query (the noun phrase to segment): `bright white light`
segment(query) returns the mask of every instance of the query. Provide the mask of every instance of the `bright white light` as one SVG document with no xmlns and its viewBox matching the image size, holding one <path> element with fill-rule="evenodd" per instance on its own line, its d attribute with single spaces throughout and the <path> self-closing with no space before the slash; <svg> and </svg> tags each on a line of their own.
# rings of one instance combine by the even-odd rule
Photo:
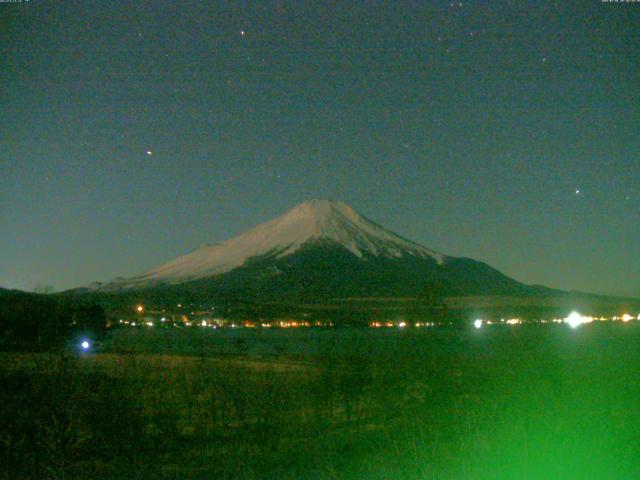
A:
<svg viewBox="0 0 640 480">
<path fill-rule="evenodd" d="M 398 325 L 400 328 L 404 328 L 406 325 L 407 324 L 403 321 L 398 324 Z"/>
<path fill-rule="evenodd" d="M 580 313 L 574 311 L 565 319 L 565 323 L 570 324 L 568 325 L 572 328 L 576 328 L 582 324 L 585 323 L 585 318 L 579 314 Z"/>
<path fill-rule="evenodd" d="M 206 320 L 202 320 L 201 325 L 201 326 L 206 327 L 207 325 L 207 324 Z"/>
<path fill-rule="evenodd" d="M 627 313 L 626 313 L 622 315 L 622 321 L 624 322 L 628 322 L 632 320 L 633 318 L 632 316 Z"/>
<path fill-rule="evenodd" d="M 474 326 L 476 329 L 480 329 L 482 327 L 483 323 L 484 322 L 480 319 L 476 319 L 474 322 Z"/>
<path fill-rule="evenodd" d="M 90 345 L 89 341 L 85 340 L 83 342 L 82 340 L 81 346 L 84 350 L 88 350 L 90 346 Z"/>
</svg>

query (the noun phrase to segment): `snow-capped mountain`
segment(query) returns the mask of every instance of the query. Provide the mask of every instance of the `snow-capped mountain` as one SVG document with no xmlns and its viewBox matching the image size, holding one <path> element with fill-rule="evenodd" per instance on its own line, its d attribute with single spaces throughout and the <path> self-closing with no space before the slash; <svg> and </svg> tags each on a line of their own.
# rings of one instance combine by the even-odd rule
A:
<svg viewBox="0 0 640 480">
<path fill-rule="evenodd" d="M 413 295 L 435 286 L 455 294 L 503 293 L 523 290 L 525 286 L 481 262 L 444 255 L 399 236 L 361 215 L 342 201 L 310 200 L 299 205 L 283 215 L 222 243 L 203 246 L 156 268 L 127 279 L 119 279 L 110 283 L 92 285 L 89 290 L 107 292 L 179 287 L 191 291 L 206 291 L 208 296 L 223 292 L 258 297 L 278 298 L 292 294 L 299 298 L 309 295 L 332 296 Z"/>
<path fill-rule="evenodd" d="M 280 217 L 260 225 L 245 233 L 222 243 L 202 246 L 165 264 L 132 278 L 116 281 L 113 286 L 128 288 L 160 283 L 176 284 L 226 273 L 243 265 L 252 258 L 269 255 L 281 260 L 311 243 L 320 241 L 333 243 L 346 249 L 360 259 L 366 255 L 394 258 L 409 256 L 420 258 L 431 258 L 439 264 L 443 263 L 445 256 L 396 235 L 358 213 L 351 207 L 341 201 L 311 200 L 302 203 Z"/>
</svg>

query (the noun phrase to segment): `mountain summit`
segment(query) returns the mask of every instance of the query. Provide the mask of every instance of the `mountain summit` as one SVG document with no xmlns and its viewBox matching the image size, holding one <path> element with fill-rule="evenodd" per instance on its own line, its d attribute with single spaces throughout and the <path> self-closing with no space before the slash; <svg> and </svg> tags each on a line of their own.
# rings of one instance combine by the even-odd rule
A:
<svg viewBox="0 0 640 480">
<path fill-rule="evenodd" d="M 446 256 L 399 236 L 361 215 L 348 205 L 340 201 L 311 200 L 300 204 L 281 216 L 222 243 L 203 246 L 145 273 L 91 288 L 95 290 L 112 291 L 176 286 L 194 291 L 206 291 L 208 295 L 222 292 L 259 297 L 279 298 L 294 294 L 299 298 L 309 296 L 392 296 L 415 295 L 434 286 L 451 294 L 522 293 L 527 287 L 481 262 L 469 259 Z"/>
<path fill-rule="evenodd" d="M 162 283 L 175 284 L 226 273 L 243 265 L 252 258 L 270 256 L 279 259 L 286 257 L 308 245 L 318 243 L 344 248 L 358 258 L 366 256 L 378 256 L 395 258 L 407 255 L 422 258 L 430 257 L 441 265 L 445 257 L 442 255 L 396 235 L 361 215 L 344 202 L 319 199 L 313 199 L 300 204 L 281 216 L 222 243 L 202 246 L 165 264 L 132 278 L 115 283 L 120 287 L 130 288 L 151 283 Z"/>
</svg>

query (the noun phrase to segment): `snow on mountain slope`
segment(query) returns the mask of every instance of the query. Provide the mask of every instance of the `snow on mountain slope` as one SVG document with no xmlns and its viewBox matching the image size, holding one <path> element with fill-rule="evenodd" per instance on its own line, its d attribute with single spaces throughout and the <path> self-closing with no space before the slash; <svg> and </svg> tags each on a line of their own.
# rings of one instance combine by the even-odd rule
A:
<svg viewBox="0 0 640 480">
<path fill-rule="evenodd" d="M 323 200 L 310 200 L 299 205 L 280 217 L 258 226 L 247 232 L 220 244 L 203 246 L 150 271 L 123 281 L 111 283 L 108 287 L 115 288 L 127 288 L 141 286 L 145 284 L 166 283 L 173 284 L 212 276 L 228 272 L 242 265 L 250 259 L 258 256 L 271 255 L 281 258 L 292 254 L 310 242 L 321 240 L 334 242 L 342 246 L 358 257 L 366 255 L 392 257 L 412 256 L 422 258 L 431 258 L 440 265 L 445 261 L 445 256 L 401 237 L 362 216 L 343 202 Z"/>
</svg>

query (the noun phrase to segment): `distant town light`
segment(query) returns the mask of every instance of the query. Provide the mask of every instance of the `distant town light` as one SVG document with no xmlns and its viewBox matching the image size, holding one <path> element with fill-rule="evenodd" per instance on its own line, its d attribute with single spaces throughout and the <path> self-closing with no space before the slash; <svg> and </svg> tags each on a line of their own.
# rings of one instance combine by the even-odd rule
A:
<svg viewBox="0 0 640 480">
<path fill-rule="evenodd" d="M 88 350 L 90 347 L 90 342 L 86 340 L 84 340 L 81 342 L 81 346 L 83 350 Z"/>
<path fill-rule="evenodd" d="M 142 305 L 138 305 L 136 306 L 136 310 L 138 313 L 142 313 L 144 311 L 144 307 Z"/>
<path fill-rule="evenodd" d="M 484 322 L 480 319 L 476 319 L 473 324 L 476 329 L 480 329 L 482 327 L 483 323 Z"/>
<path fill-rule="evenodd" d="M 403 321 L 398 324 L 398 325 L 400 328 L 404 328 L 406 326 L 406 322 Z"/>
<path fill-rule="evenodd" d="M 627 313 L 626 313 L 622 315 L 622 321 L 624 322 L 628 322 L 632 320 L 633 318 L 632 316 Z"/>
</svg>

